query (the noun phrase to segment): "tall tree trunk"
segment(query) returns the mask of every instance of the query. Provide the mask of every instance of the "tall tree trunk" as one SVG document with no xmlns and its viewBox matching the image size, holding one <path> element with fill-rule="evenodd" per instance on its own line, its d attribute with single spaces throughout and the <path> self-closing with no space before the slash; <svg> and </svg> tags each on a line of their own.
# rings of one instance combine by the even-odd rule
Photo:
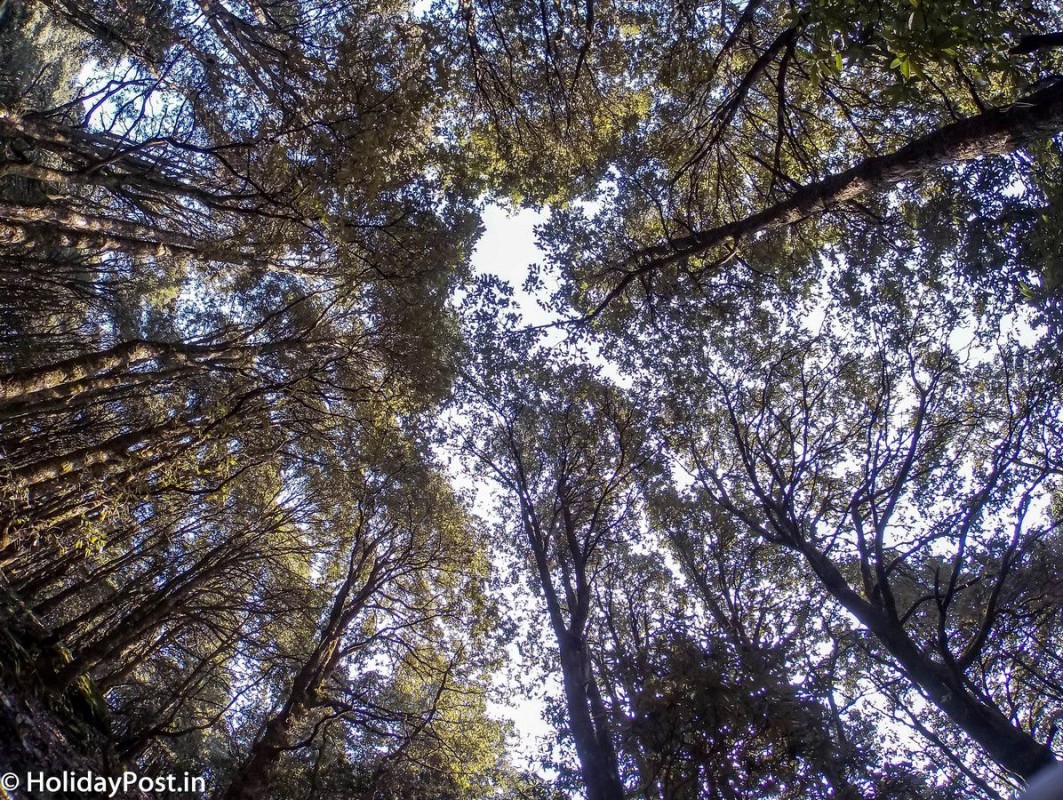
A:
<svg viewBox="0 0 1063 800">
<path fill-rule="evenodd" d="M 829 560 L 813 548 L 806 546 L 800 549 L 830 594 L 859 620 L 881 643 L 912 682 L 922 689 L 930 700 L 973 740 L 1002 768 L 1028 781 L 1046 766 L 1057 762 L 1051 749 L 1014 724 L 996 707 L 981 701 L 965 686 L 962 678 L 943 664 L 933 660 L 911 640 L 899 622 L 891 618 L 880 608 L 869 602 L 849 586 L 845 578 Z"/>
<path fill-rule="evenodd" d="M 26 369 L 0 376 L 0 403 L 7 403 L 25 396 L 47 391 L 68 384 L 77 384 L 102 373 L 129 367 L 162 356 L 170 345 L 139 340 L 120 343 L 106 350 L 85 354 L 49 366 Z M 89 390 L 92 386 L 85 386 L 84 390 Z"/>
<path fill-rule="evenodd" d="M 79 405 L 124 396 L 133 390 L 148 387 L 157 391 L 158 383 L 193 374 L 194 370 L 185 366 L 134 373 L 116 372 L 61 384 L 49 389 L 39 391 L 8 401 L 0 400 L 0 422 L 10 424 L 22 417 L 38 419 L 45 415 L 69 412 L 76 401 Z"/>
<path fill-rule="evenodd" d="M 185 430 L 190 434 L 196 431 L 205 424 L 192 422 L 177 417 L 159 425 L 129 432 L 112 438 L 102 443 L 81 448 L 73 452 L 46 458 L 18 468 L 11 471 L 11 481 L 24 487 L 37 487 L 41 484 L 77 477 L 89 470 L 93 470 L 94 477 L 103 477 L 108 471 L 121 465 L 130 455 L 130 451 L 135 447 L 153 443 L 172 443 L 171 434 Z"/>
<path fill-rule="evenodd" d="M 600 694 L 596 685 L 589 657 L 580 640 L 565 631 L 556 632 L 559 645 L 563 682 L 570 725 L 587 791 L 587 800 L 623 800 L 624 794 L 617 759 Z"/>
<path fill-rule="evenodd" d="M 590 608 L 590 588 L 585 577 L 585 564 L 577 560 L 575 550 L 573 570 L 578 574 L 577 587 L 570 595 L 569 618 L 567 622 L 552 575 L 545 548 L 546 539 L 531 505 L 521 498 L 522 522 L 536 565 L 540 585 L 543 590 L 552 629 L 558 645 L 569 722 L 577 752 L 588 800 L 623 800 L 624 794 L 617 757 L 605 708 L 594 680 L 591 659 L 585 648 L 584 635 Z M 565 521 L 569 534 L 568 544 L 572 544 L 573 525 L 570 514 L 565 513 Z"/>
<path fill-rule="evenodd" d="M 760 232 L 793 224 L 803 219 L 829 210 L 868 193 L 885 190 L 904 180 L 918 178 L 932 170 L 953 163 L 1008 153 L 1028 143 L 1063 131 L 1063 83 L 1057 83 L 1012 104 L 990 110 L 945 126 L 889 154 L 871 157 L 844 171 L 798 189 L 788 198 L 747 217 L 671 240 L 667 243 L 638 250 L 619 268 L 622 278 L 592 312 L 592 316 L 599 313 L 640 276 L 690 256 L 703 253 L 725 243 L 745 240 Z"/>
<path fill-rule="evenodd" d="M 74 660 L 53 670 L 47 681 L 54 690 L 62 692 L 68 689 L 78 678 L 106 660 L 117 658 L 130 647 L 146 638 L 166 622 L 178 607 L 224 568 L 227 562 L 223 559 L 200 571 L 195 568 L 179 578 L 175 587 L 166 587 L 147 601 L 139 604 L 115 627 L 80 651 Z"/>
<path fill-rule="evenodd" d="M 187 233 L 112 217 L 83 214 L 70 208 L 24 205 L 8 202 L 0 202 L 0 219 L 5 223 L 7 243 L 12 244 L 36 239 L 38 231 L 63 234 L 67 237 L 60 241 L 69 246 L 83 246 L 123 252 L 129 255 L 159 257 L 183 253 L 209 261 L 283 272 L 297 272 L 297 269 L 268 258 L 225 245 L 224 241 L 200 240 Z"/>
<path fill-rule="evenodd" d="M 265 722 L 252 745 L 247 757 L 230 782 L 221 800 L 260 800 L 267 796 L 273 771 L 283 753 L 290 745 L 292 727 L 302 716 L 308 708 L 307 702 L 310 677 L 313 667 L 308 663 L 303 668 L 295 680 L 283 707 Z"/>
<path fill-rule="evenodd" d="M 263 724 L 243 763 L 231 780 L 221 800 L 259 800 L 267 796 L 273 770 L 285 750 L 289 748 L 291 730 L 312 706 L 321 688 L 339 665 L 343 656 L 342 644 L 346 633 L 369 599 L 387 578 L 386 562 L 377 561 L 373 554 L 375 549 L 372 545 L 368 548 L 351 547 L 345 579 L 334 595 L 328 618 L 319 633 L 316 645 L 294 679 L 283 706 Z M 362 572 L 371 563 L 367 576 Z M 361 579 L 362 583 L 355 594 L 355 588 Z"/>
<path fill-rule="evenodd" d="M 84 394 L 137 385 L 145 379 L 139 375 L 122 375 L 115 372 L 152 361 L 166 359 L 174 363 L 171 367 L 156 373 L 160 377 L 179 374 L 184 367 L 211 366 L 215 361 L 228 363 L 278 352 L 299 344 L 291 340 L 264 344 L 240 344 L 196 345 L 179 342 L 154 342 L 142 340 L 133 340 L 120 343 L 108 349 L 84 354 L 50 365 L 25 369 L 0 376 L 0 406 L 18 403 L 18 412 L 24 411 L 20 404 L 31 406 L 38 401 L 45 402 L 68 399 Z"/>
</svg>

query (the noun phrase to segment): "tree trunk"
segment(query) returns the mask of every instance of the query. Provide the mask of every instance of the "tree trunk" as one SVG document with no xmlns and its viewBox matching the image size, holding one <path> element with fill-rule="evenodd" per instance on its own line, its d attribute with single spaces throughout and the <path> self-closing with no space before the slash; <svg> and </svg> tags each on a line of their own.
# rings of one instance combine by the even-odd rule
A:
<svg viewBox="0 0 1063 800">
<path fill-rule="evenodd" d="M 980 701 L 946 665 L 934 661 L 911 640 L 899 622 L 891 618 L 881 609 L 869 602 L 851 588 L 845 578 L 829 560 L 813 548 L 805 546 L 801 550 L 817 575 L 833 597 L 855 616 L 879 641 L 894 658 L 903 671 L 949 719 L 980 745 L 984 752 L 1002 768 L 1028 781 L 1043 768 L 1057 762 L 1052 750 L 1015 725 L 995 706 Z"/>
<path fill-rule="evenodd" d="M 386 577 L 385 563 L 377 561 L 372 554 L 373 550 L 354 546 L 349 556 L 347 576 L 334 596 L 328 618 L 319 633 L 316 646 L 294 678 L 286 700 L 281 709 L 264 723 L 240 769 L 235 774 L 221 800 L 259 800 L 267 796 L 272 772 L 285 750 L 290 748 L 290 730 L 308 710 L 322 687 L 341 662 L 343 638 L 352 623 L 361 612 L 369 598 L 379 589 Z M 373 565 L 356 594 L 355 589 L 363 569 L 371 560 Z"/>
<path fill-rule="evenodd" d="M 210 367 L 215 362 L 235 363 L 241 360 L 272 354 L 294 347 L 299 343 L 290 340 L 261 344 L 242 344 L 194 345 L 181 342 L 154 342 L 142 340 L 133 340 L 118 344 L 105 350 L 88 353 L 50 365 L 25 369 L 0 376 L 0 407 L 14 404 L 19 414 L 39 401 L 43 403 L 70 399 L 83 394 L 139 385 L 147 379 L 139 374 L 115 375 L 116 371 L 160 359 L 166 359 L 174 363 L 170 368 L 155 371 L 156 378 L 182 374 L 185 368 Z"/>
<path fill-rule="evenodd" d="M 0 202 L 0 217 L 8 229 L 6 236 L 10 244 L 34 239 L 37 230 L 68 234 L 72 238 L 64 241 L 69 245 L 89 246 L 94 245 L 105 250 L 114 250 L 137 256 L 158 257 L 182 253 L 209 261 L 286 272 L 298 271 L 265 258 L 225 247 L 222 241 L 200 240 L 186 233 L 107 216 L 89 216 L 68 208 L 17 204 L 8 202 Z"/>
<path fill-rule="evenodd" d="M 1063 82 L 1034 93 L 1015 103 L 990 110 L 945 126 L 889 154 L 869 158 L 847 170 L 798 189 L 789 198 L 744 218 L 671 240 L 667 243 L 638 250 L 627 260 L 622 279 L 592 313 L 597 314 L 639 276 L 690 256 L 700 254 L 727 242 L 738 242 L 760 232 L 790 225 L 810 216 L 830 210 L 867 193 L 885 190 L 904 180 L 918 178 L 930 171 L 954 163 L 1008 153 L 1028 143 L 1054 134 L 1063 129 Z"/>
<path fill-rule="evenodd" d="M 116 436 L 100 444 L 82 448 L 71 453 L 55 456 L 25 465 L 11 471 L 11 479 L 13 483 L 29 488 L 75 476 L 91 469 L 97 478 L 104 476 L 112 467 L 116 467 L 130 456 L 132 448 L 155 442 L 170 441 L 168 435 L 186 428 L 190 433 L 202 426 L 177 417 L 162 424 Z"/>
<path fill-rule="evenodd" d="M 587 792 L 587 800 L 623 800 L 624 794 L 617 758 L 605 717 L 605 711 L 594 678 L 590 660 L 581 642 L 567 631 L 555 632 L 558 636 L 563 680 L 569 721 Z"/>
<path fill-rule="evenodd" d="M 570 618 L 567 624 L 551 574 L 540 526 L 530 506 L 522 500 L 521 505 L 524 529 L 535 560 L 540 584 L 543 590 L 552 629 L 558 644 L 568 717 L 587 794 L 587 800 L 623 800 L 624 796 L 617 758 L 604 705 L 594 680 L 591 659 L 586 651 L 582 633 L 585 628 L 590 605 L 589 587 L 583 577 L 578 580 L 580 597 L 569 612 Z M 573 529 L 570 516 L 566 515 L 566 524 L 570 533 Z M 582 576 L 585 565 L 580 564 L 574 568 Z"/>
<path fill-rule="evenodd" d="M 0 421 L 8 425 L 22 417 L 38 419 L 45 415 L 69 412 L 76 401 L 79 405 L 126 395 L 133 390 L 148 387 L 156 393 L 160 381 L 171 381 L 194 372 L 191 368 L 177 367 L 136 373 L 120 372 L 97 376 L 60 385 L 8 401 L 0 400 Z"/>
<path fill-rule="evenodd" d="M 287 701 L 280 711 L 266 721 L 252 745 L 248 756 L 231 781 L 221 800 L 260 800 L 268 795 L 271 776 L 284 751 L 290 746 L 291 728 L 307 709 L 307 695 L 311 664 L 306 664 L 296 679 Z"/>
<path fill-rule="evenodd" d="M 80 382 L 102 373 L 127 367 L 156 358 L 167 352 L 169 345 L 138 340 L 121 343 L 106 350 L 85 354 L 48 366 L 17 371 L 0 377 L 0 403 L 7 403 L 31 394 L 55 389 L 62 385 Z"/>
</svg>

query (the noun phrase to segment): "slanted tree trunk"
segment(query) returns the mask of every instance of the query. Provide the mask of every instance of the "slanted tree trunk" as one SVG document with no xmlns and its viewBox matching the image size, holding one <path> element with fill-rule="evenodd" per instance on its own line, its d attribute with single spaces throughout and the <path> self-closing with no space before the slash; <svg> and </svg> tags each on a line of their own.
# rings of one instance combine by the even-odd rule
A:
<svg viewBox="0 0 1063 800">
<path fill-rule="evenodd" d="M 313 663 L 307 663 L 296 677 L 282 708 L 265 722 L 251 747 L 248 756 L 229 784 L 221 800 L 260 800 L 268 795 L 271 775 L 283 752 L 289 747 L 292 727 L 308 710 L 308 693 L 314 670 Z"/>
<path fill-rule="evenodd" d="M 291 731 L 318 702 L 320 691 L 341 662 L 343 655 L 343 641 L 350 627 L 368 601 L 388 578 L 387 563 L 376 559 L 370 548 L 356 546 L 351 549 L 345 579 L 334 595 L 328 618 L 320 631 L 314 648 L 294 678 L 285 700 L 280 709 L 264 722 L 244 761 L 231 780 L 221 800 L 259 800 L 267 796 L 273 770 L 285 751 L 291 747 Z"/>
<path fill-rule="evenodd" d="M 798 189 L 790 197 L 749 216 L 636 251 L 619 269 L 623 276 L 592 312 L 592 316 L 599 313 L 639 277 L 690 256 L 701 254 L 728 242 L 737 243 L 763 231 L 788 226 L 808 217 L 828 211 L 865 194 L 883 191 L 902 181 L 918 178 L 930 171 L 951 164 L 1011 152 L 1026 144 L 1063 131 L 1063 83 L 1057 83 L 1010 105 L 999 107 L 948 125 L 915 140 L 892 153 L 871 157 L 846 170 Z"/>
<path fill-rule="evenodd" d="M 43 403 L 70 399 L 80 395 L 124 387 L 128 381 L 133 386 L 144 379 L 136 375 L 122 375 L 120 371 L 152 361 L 168 360 L 176 364 L 162 374 L 169 375 L 171 370 L 182 366 L 212 365 L 216 362 L 228 363 L 278 352 L 299 345 L 295 340 L 264 344 L 240 344 L 196 345 L 179 342 L 159 342 L 133 340 L 120 343 L 108 349 L 84 354 L 50 365 L 25 369 L 0 376 L 0 407 L 17 403 L 20 412 L 38 401 Z"/>
<path fill-rule="evenodd" d="M 225 573 L 226 569 L 241 558 L 241 546 L 228 541 L 216 546 L 201 559 L 148 598 L 140 602 L 113 628 L 78 652 L 75 658 L 65 665 L 54 667 L 47 682 L 58 692 L 65 691 L 81 676 L 108 659 L 116 659 L 129 648 L 155 632 L 172 617 L 172 613 L 202 588 Z M 76 621 L 55 629 L 57 636 L 69 635 L 74 629 Z M 96 609 L 86 621 L 94 619 L 99 611 L 112 603 L 106 603 Z"/>
<path fill-rule="evenodd" d="M 87 471 L 93 470 L 96 477 L 102 477 L 109 471 L 125 463 L 134 448 L 154 443 L 170 443 L 173 434 L 184 429 L 191 433 L 201 427 L 202 423 L 191 423 L 178 416 L 164 423 L 119 435 L 99 444 L 90 445 L 72 452 L 45 458 L 10 471 L 12 482 L 30 489 L 46 483 L 77 478 Z"/>
<path fill-rule="evenodd" d="M 168 345 L 139 340 L 120 343 L 108 349 L 75 357 L 49 366 L 21 370 L 0 377 L 0 403 L 7 403 L 33 394 L 55 389 L 64 385 L 79 384 L 103 373 L 125 368 L 160 357 L 167 349 Z M 81 386 L 81 391 L 88 391 L 93 387 L 88 384 Z"/>
<path fill-rule="evenodd" d="M 1052 750 L 1015 725 L 997 708 L 978 699 L 964 684 L 962 677 L 945 665 L 933 660 L 909 638 L 900 623 L 852 589 L 840 571 L 820 552 L 806 545 L 799 548 L 825 587 L 835 599 L 861 622 L 893 657 L 904 672 L 949 719 L 969 735 L 1000 767 L 1028 781 L 1043 768 L 1057 762 Z"/>
</svg>

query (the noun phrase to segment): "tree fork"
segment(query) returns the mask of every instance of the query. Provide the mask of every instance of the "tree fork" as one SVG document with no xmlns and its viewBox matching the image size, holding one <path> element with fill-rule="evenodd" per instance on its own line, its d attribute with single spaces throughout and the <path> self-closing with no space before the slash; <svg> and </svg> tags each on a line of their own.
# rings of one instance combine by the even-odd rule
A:
<svg viewBox="0 0 1063 800">
<path fill-rule="evenodd" d="M 813 548 L 805 545 L 794 548 L 803 555 L 831 595 L 866 627 L 895 659 L 904 672 L 948 718 L 974 740 L 993 761 L 1006 770 L 1029 782 L 1042 768 L 1057 762 L 1052 750 L 1012 723 L 999 709 L 982 702 L 957 680 L 945 666 L 933 661 L 914 644 L 899 623 L 889 618 L 884 611 L 858 594 L 829 560 Z"/>
</svg>

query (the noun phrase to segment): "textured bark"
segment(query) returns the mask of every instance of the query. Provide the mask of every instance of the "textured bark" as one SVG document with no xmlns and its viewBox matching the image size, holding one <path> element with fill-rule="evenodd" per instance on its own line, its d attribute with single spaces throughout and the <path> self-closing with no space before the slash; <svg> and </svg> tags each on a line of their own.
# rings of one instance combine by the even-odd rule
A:
<svg viewBox="0 0 1063 800">
<path fill-rule="evenodd" d="M 129 432 L 112 438 L 100 444 L 88 446 L 72 452 L 40 460 L 11 471 L 12 482 L 24 487 L 33 487 L 70 476 L 78 476 L 92 469 L 94 477 L 101 477 L 106 474 L 111 466 L 119 466 L 128 458 L 133 448 L 157 442 L 168 441 L 169 435 L 186 427 L 190 433 L 200 426 L 177 417 L 163 424 Z"/>
<path fill-rule="evenodd" d="M 195 182 L 202 182 L 203 175 L 187 175 L 187 167 L 177 156 L 189 148 L 203 155 L 204 150 L 161 138 L 138 143 L 109 134 L 60 125 L 46 118 L 0 109 L 0 134 L 31 143 L 34 147 L 52 152 L 76 168 L 67 170 L 25 161 L 0 162 L 0 177 L 13 176 L 60 186 L 95 186 L 115 191 L 131 191 L 170 204 L 179 198 L 190 198 L 213 209 L 241 213 L 258 213 L 269 200 L 260 192 L 211 192 Z M 182 175 L 183 179 L 175 178 L 172 173 Z"/>
<path fill-rule="evenodd" d="M 230 365 L 241 360 L 275 353 L 300 344 L 292 341 L 255 345 L 224 344 L 216 345 L 192 345 L 179 342 L 156 342 L 133 340 L 120 343 L 106 350 L 89 353 L 51 365 L 26 369 L 0 376 L 0 407 L 24 400 L 26 404 L 72 398 L 78 395 L 122 387 L 126 383 L 140 380 L 138 376 L 117 374 L 120 370 L 161 359 L 185 366 L 209 365 L 213 362 L 224 362 Z"/>
<path fill-rule="evenodd" d="M 375 559 L 371 549 L 356 547 L 351 550 L 346 577 L 334 596 L 328 619 L 319 632 L 316 645 L 294 678 L 284 703 L 279 710 L 266 720 L 252 744 L 247 757 L 232 779 L 221 800 L 260 800 L 268 795 L 272 772 L 282 755 L 291 745 L 291 730 L 313 707 L 322 688 L 341 662 L 343 653 L 342 644 L 348 630 L 371 597 L 388 577 L 386 564 Z M 358 582 L 371 561 L 372 566 L 359 587 Z"/>
<path fill-rule="evenodd" d="M 298 270 L 275 263 L 268 258 L 250 255 L 234 248 L 226 248 L 221 240 L 205 241 L 184 233 L 107 216 L 87 215 L 68 208 L 27 205 L 0 202 L 0 218 L 8 229 L 4 237 L 9 245 L 34 240 L 36 231 L 66 234 L 65 242 L 72 246 L 94 246 L 104 250 L 120 251 L 133 256 L 162 257 L 184 253 L 208 261 L 287 272 L 297 272 Z"/>
<path fill-rule="evenodd" d="M 101 238 L 120 243 L 123 248 L 132 252 L 159 255 L 172 251 L 200 252 L 203 244 L 192 237 L 177 232 L 115 218 L 83 214 L 67 208 L 0 203 L 0 218 L 15 226 L 52 227 Z"/>
<path fill-rule="evenodd" d="M 124 396 L 134 390 L 150 391 L 162 382 L 192 374 L 193 370 L 180 367 L 169 369 L 157 369 L 150 372 L 115 372 L 62 384 L 9 401 L 0 400 L 0 420 L 7 422 L 23 417 L 41 418 L 46 415 L 70 411 L 75 400 L 80 405 L 116 396 Z"/>
<path fill-rule="evenodd" d="M 0 403 L 6 403 L 36 393 L 54 389 L 62 385 L 77 383 L 102 373 L 127 367 L 158 357 L 167 351 L 169 345 L 136 340 L 121 343 L 106 350 L 87 354 L 44 367 L 23 370 L 0 377 Z M 92 386 L 84 386 L 87 391 Z"/>
</svg>

